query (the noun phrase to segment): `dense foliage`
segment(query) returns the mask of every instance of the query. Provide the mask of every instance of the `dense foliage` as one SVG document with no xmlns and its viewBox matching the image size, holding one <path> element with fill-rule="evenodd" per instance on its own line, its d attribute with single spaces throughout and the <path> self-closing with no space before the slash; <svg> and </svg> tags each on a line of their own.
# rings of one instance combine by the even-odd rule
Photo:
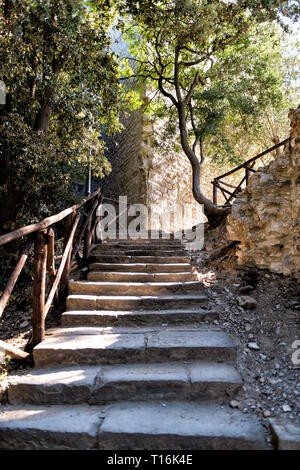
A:
<svg viewBox="0 0 300 470">
<path fill-rule="evenodd" d="M 199 184 L 201 160 L 195 150 L 200 143 L 200 154 L 203 158 L 203 142 L 208 137 L 218 136 L 215 147 L 217 159 L 222 159 L 226 153 L 235 157 L 234 149 L 223 131 L 226 120 L 234 124 L 234 120 L 246 121 L 247 117 L 257 117 L 261 109 L 271 106 L 279 106 L 282 97 L 279 89 L 280 79 L 276 70 L 272 70 L 272 61 L 276 61 L 275 53 L 271 54 L 272 45 L 268 39 L 277 33 L 271 23 L 275 21 L 281 24 L 284 30 L 283 17 L 297 18 L 299 14 L 299 3 L 291 1 L 237 0 L 233 1 L 217 0 L 170 0 L 162 2 L 158 0 L 130 1 L 118 2 L 121 15 L 119 26 L 130 42 L 132 54 L 136 64 L 133 69 L 127 61 L 125 69 L 127 73 L 145 80 L 159 91 L 164 100 L 164 115 L 174 116 L 180 135 L 180 142 L 182 149 L 190 161 L 193 171 L 193 193 L 196 200 L 204 206 L 205 213 L 213 226 L 226 211 L 218 209 L 203 195 Z"/>
<path fill-rule="evenodd" d="M 111 51 L 108 30 L 113 19 L 110 8 L 106 1 L 100 1 L 101 11 L 95 16 L 90 6 L 83 0 L 5 0 L 0 3 L 0 79 L 4 81 L 7 90 L 6 105 L 0 105 L 0 157 L 1 167 L 0 188 L 1 194 L 0 221 L 3 230 L 13 228 L 16 221 L 18 225 L 49 214 L 58 209 L 60 205 L 70 203 L 74 198 L 73 185 L 84 181 L 90 156 L 93 174 L 100 177 L 110 171 L 110 165 L 104 156 L 104 143 L 101 137 L 104 125 L 108 134 L 118 129 L 118 120 L 121 109 L 133 105 L 130 94 L 125 94 L 119 81 L 120 69 L 115 57 Z"/>
</svg>

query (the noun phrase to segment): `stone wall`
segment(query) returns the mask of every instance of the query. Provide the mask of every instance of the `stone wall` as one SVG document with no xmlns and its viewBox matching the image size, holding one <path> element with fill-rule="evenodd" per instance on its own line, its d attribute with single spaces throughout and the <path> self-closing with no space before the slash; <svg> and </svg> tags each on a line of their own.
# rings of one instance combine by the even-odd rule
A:
<svg viewBox="0 0 300 470">
<path fill-rule="evenodd" d="M 126 116 L 121 117 L 121 122 L 124 127 L 123 131 L 117 134 L 112 138 L 106 139 L 107 143 L 107 148 L 106 155 L 111 164 L 112 168 L 111 173 L 102 180 L 101 185 L 103 191 L 107 197 L 116 198 L 127 195 L 129 203 L 144 203 L 146 195 L 146 176 L 141 159 L 142 149 L 142 137 L 143 115 L 142 110 L 139 109 Z"/>
<path fill-rule="evenodd" d="M 112 173 L 103 180 L 102 188 L 106 195 L 115 198 L 126 195 L 129 203 L 142 203 L 153 209 L 148 229 L 157 227 L 154 220 L 160 218 L 164 220 L 167 212 L 177 207 L 175 218 L 171 218 L 172 225 L 170 229 L 175 230 L 183 229 L 180 207 L 189 206 L 189 213 L 186 217 L 185 222 L 190 227 L 201 221 L 203 217 L 199 205 L 194 201 L 192 193 L 192 174 L 189 162 L 185 155 L 174 151 L 173 147 L 165 142 L 163 136 L 163 122 L 151 122 L 141 110 L 137 110 L 123 120 L 124 130 L 113 138 L 108 140 L 107 156 L 112 165 Z"/>
<path fill-rule="evenodd" d="M 268 166 L 258 169 L 257 173 L 253 174 L 246 189 L 239 194 L 232 207 L 232 212 L 228 219 L 228 225 L 227 229 L 229 238 L 240 242 L 237 251 L 238 260 L 239 264 L 244 264 L 300 278 L 300 106 L 296 109 L 290 110 L 289 115 L 291 123 L 290 142 L 286 144 L 283 150 Z"/>
</svg>

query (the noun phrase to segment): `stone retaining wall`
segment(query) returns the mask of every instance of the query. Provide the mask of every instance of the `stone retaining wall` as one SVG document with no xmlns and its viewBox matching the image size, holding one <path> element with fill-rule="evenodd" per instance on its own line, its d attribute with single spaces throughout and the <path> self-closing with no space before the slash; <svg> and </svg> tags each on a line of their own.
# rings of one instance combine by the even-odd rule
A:
<svg viewBox="0 0 300 470">
<path fill-rule="evenodd" d="M 194 200 L 192 193 L 192 173 L 189 161 L 183 153 L 175 152 L 172 147 L 163 141 L 162 133 L 163 123 L 159 122 L 152 123 L 140 109 L 130 114 L 127 118 L 123 119 L 124 130 L 113 138 L 108 140 L 107 156 L 112 165 L 112 173 L 103 180 L 102 188 L 107 196 L 115 198 L 126 195 L 129 203 L 142 203 L 152 207 L 154 216 L 148 228 L 156 228 L 154 219 L 159 217 L 164 219 L 168 210 L 177 207 L 175 218 L 172 218 L 172 230 L 182 229 L 182 215 L 180 207 L 189 206 L 190 214 L 186 216 L 185 223 L 191 227 L 202 220 L 202 214 L 199 206 Z"/>
<path fill-rule="evenodd" d="M 290 143 L 286 144 L 282 152 L 268 166 L 258 169 L 257 173 L 253 174 L 246 189 L 236 199 L 232 207 L 232 212 L 228 219 L 227 231 L 229 238 L 240 242 L 237 251 L 238 260 L 239 264 L 251 265 L 274 272 L 294 276 L 300 279 L 300 106 L 296 109 L 290 110 L 289 117 L 291 122 Z"/>
</svg>

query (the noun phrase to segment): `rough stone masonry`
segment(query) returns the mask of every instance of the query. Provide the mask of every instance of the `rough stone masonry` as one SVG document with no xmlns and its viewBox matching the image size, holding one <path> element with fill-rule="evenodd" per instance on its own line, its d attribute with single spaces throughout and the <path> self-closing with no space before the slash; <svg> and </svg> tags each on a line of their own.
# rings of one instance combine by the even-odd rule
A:
<svg viewBox="0 0 300 470">
<path fill-rule="evenodd" d="M 105 195 L 109 197 L 127 196 L 129 203 L 138 203 L 145 204 L 148 208 L 152 207 L 152 211 L 155 217 L 165 219 L 168 210 L 177 206 L 175 217 L 171 217 L 171 231 L 182 229 L 182 219 L 183 207 L 188 208 L 185 214 L 185 222 L 187 226 L 191 227 L 202 220 L 203 216 L 199 204 L 194 200 L 192 192 L 192 171 L 187 157 L 181 152 L 175 152 L 171 145 L 164 141 L 163 134 L 164 123 L 160 121 L 152 122 L 143 112 L 141 108 L 120 119 L 124 127 L 123 131 L 107 141 L 107 150 L 106 154 L 112 166 L 112 173 L 104 179 L 102 186 Z M 156 228 L 153 224 L 150 219 L 148 229 Z"/>
<path fill-rule="evenodd" d="M 298 108 L 290 110 L 289 117 L 291 122 L 290 141 L 284 147 L 283 152 L 279 155 L 265 167 L 259 168 L 257 172 L 252 175 L 245 190 L 238 195 L 232 207 L 232 212 L 228 219 L 228 225 L 227 229 L 229 238 L 240 242 L 237 251 L 238 260 L 239 264 L 244 264 L 300 278 L 300 105 Z"/>
</svg>

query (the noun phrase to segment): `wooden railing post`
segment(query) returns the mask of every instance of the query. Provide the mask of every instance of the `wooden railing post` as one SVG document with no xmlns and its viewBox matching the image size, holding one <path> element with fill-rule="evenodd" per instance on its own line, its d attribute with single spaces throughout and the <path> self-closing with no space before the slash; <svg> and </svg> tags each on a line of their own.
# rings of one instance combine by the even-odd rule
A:
<svg viewBox="0 0 300 470">
<path fill-rule="evenodd" d="M 56 274 L 55 263 L 55 235 L 54 231 L 51 227 L 48 231 L 47 237 L 48 241 L 47 254 L 47 270 L 49 278 L 49 282 L 51 286 L 52 285 L 55 279 Z M 58 292 L 56 292 L 55 297 L 55 301 L 58 302 Z"/>
<path fill-rule="evenodd" d="M 97 216 L 97 210 L 100 209 L 103 203 L 103 193 L 101 193 L 98 200 L 98 205 L 96 211 L 95 226 L 93 231 L 94 239 L 95 243 L 101 242 L 102 240 L 101 225 L 99 230 L 101 234 L 100 237 L 100 239 L 98 239 L 97 234 L 97 229 L 99 222 L 100 224 L 101 217 L 99 216 Z"/>
<path fill-rule="evenodd" d="M 62 300 L 65 300 L 66 297 L 68 292 L 69 277 L 70 273 L 71 262 L 72 250 L 72 246 L 71 246 L 66 262 L 61 278 L 60 286 L 59 291 L 59 295 Z M 68 242 L 70 235 L 72 231 L 73 223 L 76 216 L 75 212 L 73 212 L 66 217 L 65 222 L 65 224 L 64 248 L 65 248 Z"/>
<path fill-rule="evenodd" d="M 250 175 L 250 171 L 245 165 L 245 177 L 246 187 L 248 184 Z"/>
<path fill-rule="evenodd" d="M 83 253 L 83 257 L 82 262 L 83 260 L 83 265 L 86 265 L 89 255 L 91 246 L 91 231 L 92 217 L 86 216 L 88 217 L 87 224 L 85 229 L 84 238 Z"/>
<path fill-rule="evenodd" d="M 213 202 L 216 206 L 217 204 L 217 189 L 218 189 L 214 181 L 213 183 Z"/>
<path fill-rule="evenodd" d="M 32 323 L 32 345 L 33 347 L 43 341 L 45 333 L 45 316 L 44 312 L 45 300 L 46 273 L 47 261 L 47 238 L 44 230 L 35 233 L 34 254 L 34 275 L 33 298 Z"/>
</svg>

